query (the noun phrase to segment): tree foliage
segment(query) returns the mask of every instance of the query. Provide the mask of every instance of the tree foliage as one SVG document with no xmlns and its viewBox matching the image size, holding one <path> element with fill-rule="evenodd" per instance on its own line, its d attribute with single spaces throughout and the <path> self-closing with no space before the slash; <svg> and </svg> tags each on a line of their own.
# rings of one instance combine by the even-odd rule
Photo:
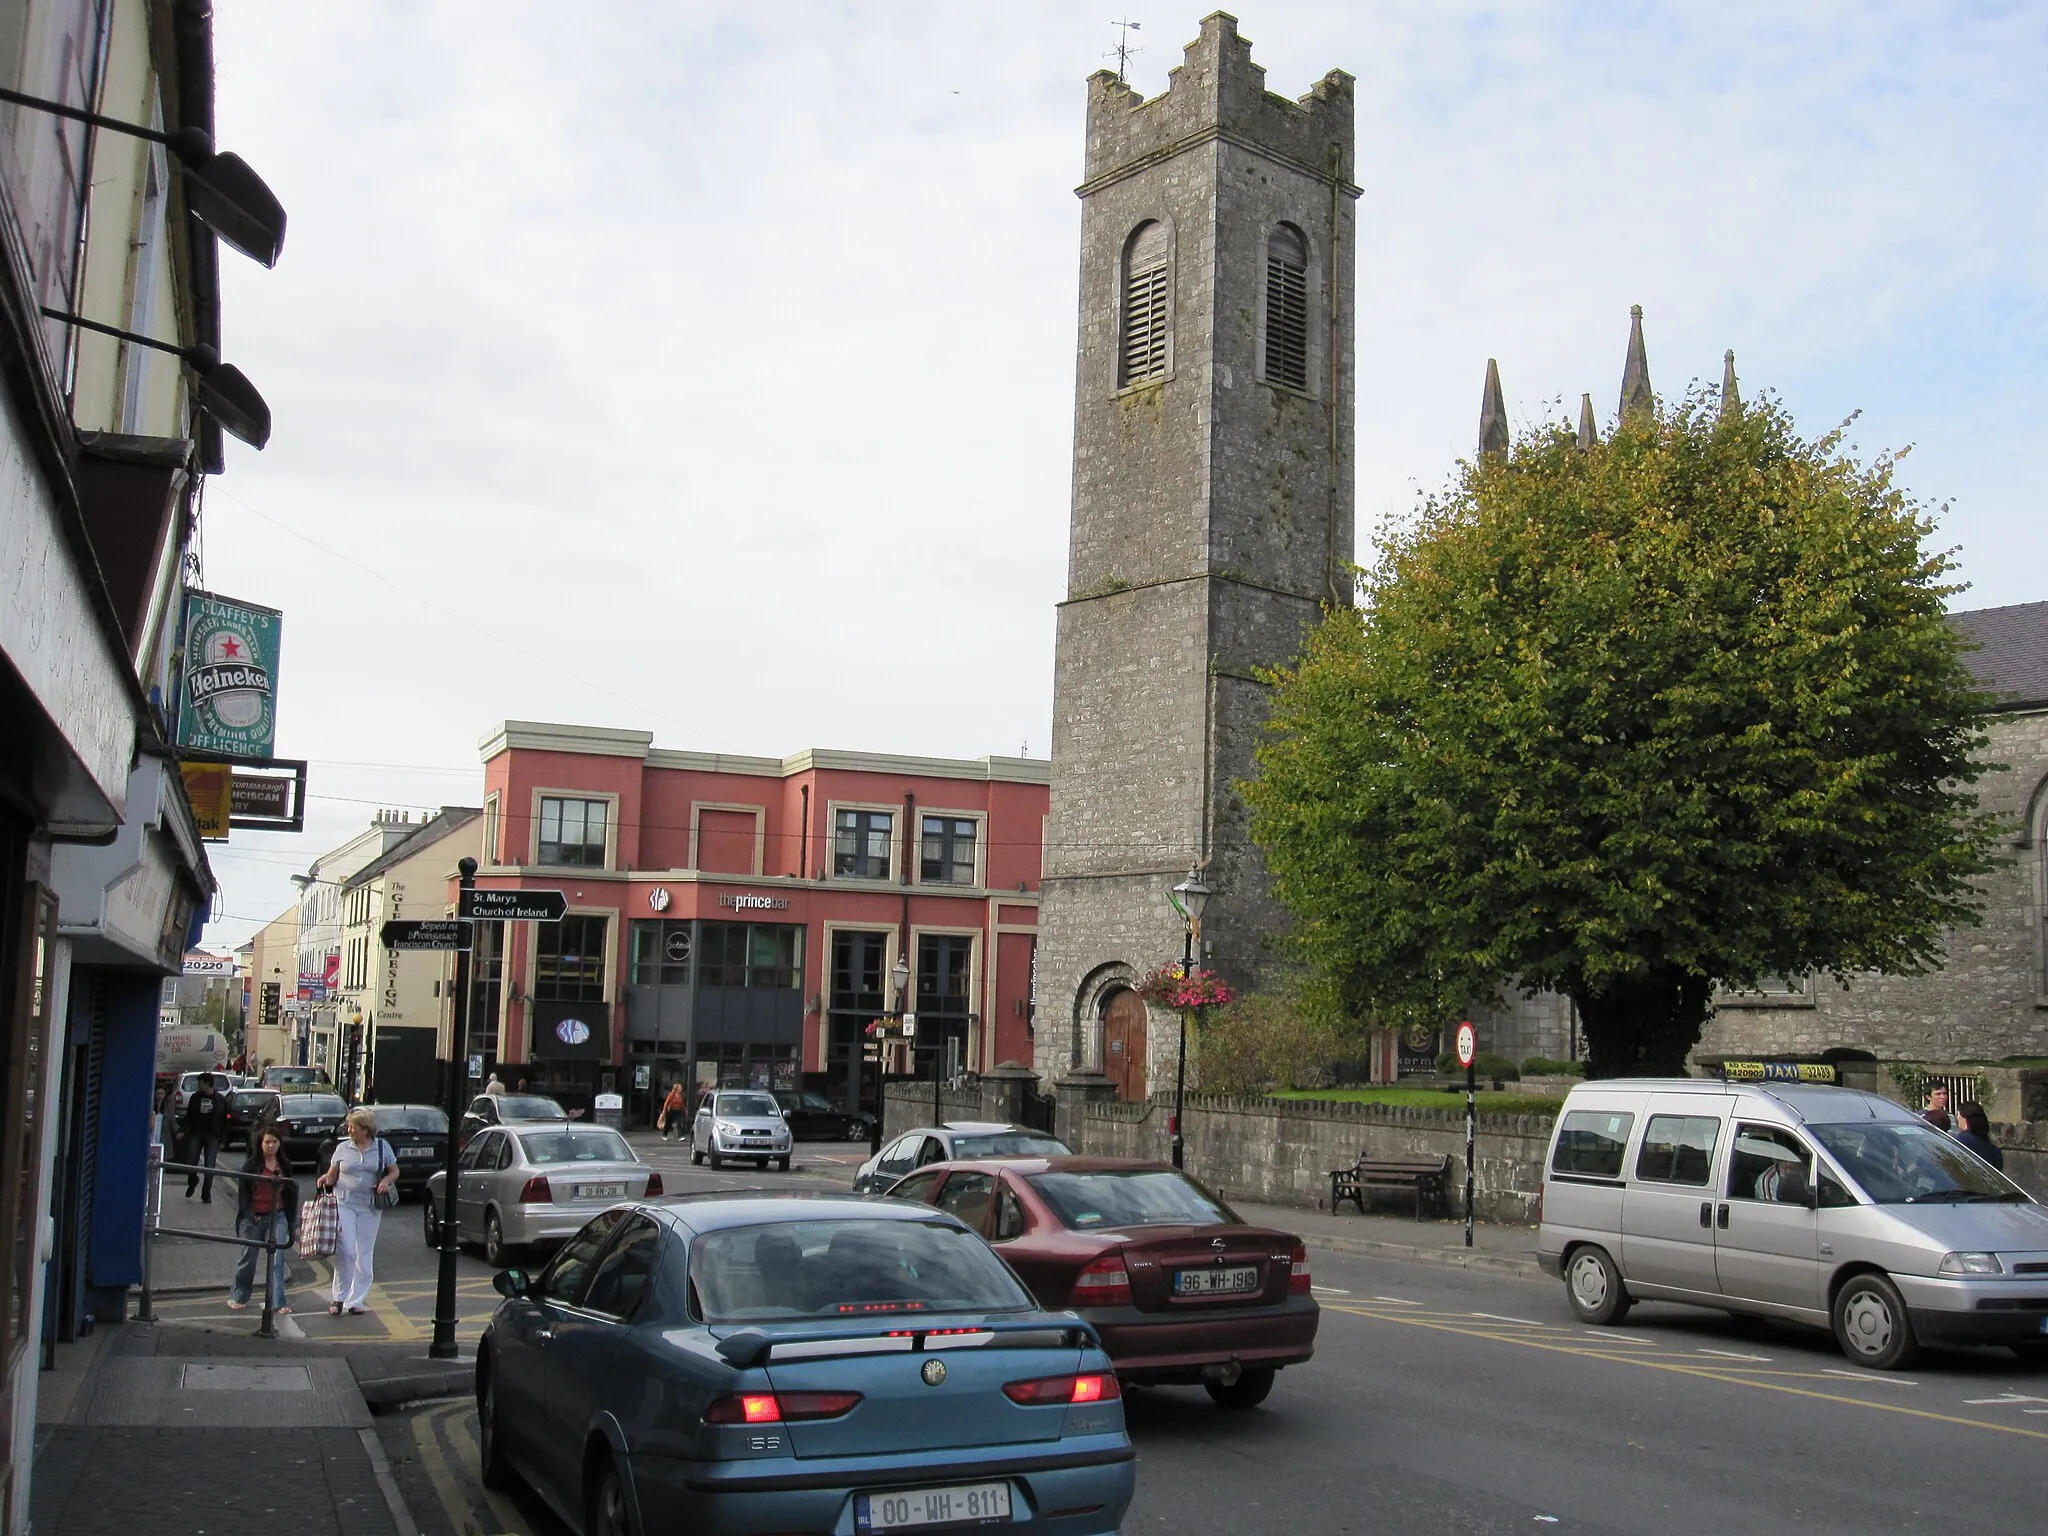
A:
<svg viewBox="0 0 2048 1536">
<path fill-rule="evenodd" d="M 1271 730 L 1246 793 L 1276 891 L 1295 916 L 1295 952 L 1354 1015 L 1441 1020 L 1510 983 L 1567 992 L 1580 1004 L 1593 1072 L 1681 1070 L 1718 985 L 1749 986 L 1765 975 L 1912 973 L 1938 963 L 1944 929 L 1976 921 L 1972 878 L 1987 869 L 1994 828 L 1974 800 L 1985 707 L 1943 614 L 1951 560 L 1923 550 L 1932 521 L 1894 482 L 1895 455 L 1862 466 L 1842 450 L 1839 433 L 1805 442 L 1773 401 L 1719 414 L 1713 395 L 1700 396 L 1584 450 L 1564 427 L 1541 429 L 1474 465 L 1383 544 L 1377 570 L 1361 575 L 1362 608 L 1329 614 L 1296 667 L 1277 674 Z"/>
</svg>

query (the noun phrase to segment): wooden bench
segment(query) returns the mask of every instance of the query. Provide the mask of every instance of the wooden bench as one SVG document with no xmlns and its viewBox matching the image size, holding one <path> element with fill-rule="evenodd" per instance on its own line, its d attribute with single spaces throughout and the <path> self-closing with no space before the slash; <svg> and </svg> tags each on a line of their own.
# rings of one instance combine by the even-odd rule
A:
<svg viewBox="0 0 2048 1536">
<path fill-rule="evenodd" d="M 1447 1155 L 1434 1158 L 1406 1159 L 1377 1159 L 1361 1156 L 1352 1167 L 1329 1170 L 1331 1189 L 1330 1208 L 1333 1214 L 1341 1201 L 1351 1200 L 1363 1216 L 1365 1212 L 1365 1196 L 1368 1191 L 1385 1190 L 1413 1192 L 1416 1205 L 1416 1219 L 1421 1221 L 1425 1199 L 1441 1210 L 1446 1210 L 1450 1159 Z"/>
</svg>

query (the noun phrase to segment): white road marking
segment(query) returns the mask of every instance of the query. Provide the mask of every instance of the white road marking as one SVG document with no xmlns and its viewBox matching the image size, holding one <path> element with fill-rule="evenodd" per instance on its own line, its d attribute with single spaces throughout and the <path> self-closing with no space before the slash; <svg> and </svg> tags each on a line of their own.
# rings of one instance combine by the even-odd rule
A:
<svg viewBox="0 0 2048 1536">
<path fill-rule="evenodd" d="M 1478 1312 L 1468 1314 L 1473 1317 L 1531 1327 L 1545 1327 L 1550 1325 L 1531 1320 L 1508 1316 Z"/>
<path fill-rule="evenodd" d="M 1996 1397 L 1963 1400 L 1966 1405 L 2009 1405 L 2025 1403 L 2037 1403 L 2048 1404 L 2048 1398 L 2038 1397 L 2008 1392 Z"/>
<path fill-rule="evenodd" d="M 1311 1285 L 1312 1292 L 1319 1294 L 1344 1295 L 1352 1294 L 1346 1289 L 1319 1285 Z"/>
<path fill-rule="evenodd" d="M 1424 1303 L 1407 1299 L 1387 1296 L 1375 1296 L 1370 1299 L 1389 1304 L 1412 1306 L 1419 1306 Z"/>
<path fill-rule="evenodd" d="M 1822 1373 L 1867 1383 L 1909 1387 L 1917 1387 L 1920 1382 L 1867 1372 L 1833 1368 L 1824 1368 Z"/>
<path fill-rule="evenodd" d="M 1706 1348 L 1696 1348 L 1695 1352 L 1700 1354 L 1750 1362 L 1769 1363 L 1772 1358 L 1759 1355 Z"/>
</svg>

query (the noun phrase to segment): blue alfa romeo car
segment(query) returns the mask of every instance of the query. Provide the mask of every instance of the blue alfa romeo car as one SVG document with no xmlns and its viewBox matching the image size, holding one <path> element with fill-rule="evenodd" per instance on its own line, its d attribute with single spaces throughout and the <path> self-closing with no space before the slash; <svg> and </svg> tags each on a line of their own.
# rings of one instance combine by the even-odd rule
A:
<svg viewBox="0 0 2048 1536">
<path fill-rule="evenodd" d="M 797 1532 L 849 1536 L 1017 1525 L 1033 1536 L 1115 1532 L 1133 1495 L 1136 1469 L 1115 1374 L 1089 1327 L 1073 1313 L 1044 1311 L 979 1236 L 933 1208 L 843 1198 L 724 1196 L 622 1204 L 595 1218 L 536 1275 L 506 1269 L 494 1281 L 503 1298 L 479 1345 L 476 1382 L 484 1483 L 497 1488 L 518 1475 L 584 1536 Z"/>
</svg>

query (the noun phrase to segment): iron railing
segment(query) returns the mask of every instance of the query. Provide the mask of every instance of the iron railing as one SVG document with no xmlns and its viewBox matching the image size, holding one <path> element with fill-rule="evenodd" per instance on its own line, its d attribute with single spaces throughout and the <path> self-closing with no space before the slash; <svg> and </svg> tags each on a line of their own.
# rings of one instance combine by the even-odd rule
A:
<svg viewBox="0 0 2048 1536">
<path fill-rule="evenodd" d="M 151 1265 L 151 1243 L 159 1237 L 172 1237 L 260 1249 L 265 1253 L 261 1320 L 255 1336 L 268 1339 L 276 1338 L 273 1297 L 279 1246 L 272 1238 L 276 1223 L 267 1223 L 263 1240 L 162 1226 L 163 1174 L 181 1172 L 200 1177 L 258 1181 L 285 1187 L 294 1181 L 288 1176 L 251 1173 L 244 1170 L 165 1161 L 160 1143 L 149 1147 L 150 1172 L 147 1180 L 141 1290 L 136 1322 L 156 1323 Z"/>
</svg>

